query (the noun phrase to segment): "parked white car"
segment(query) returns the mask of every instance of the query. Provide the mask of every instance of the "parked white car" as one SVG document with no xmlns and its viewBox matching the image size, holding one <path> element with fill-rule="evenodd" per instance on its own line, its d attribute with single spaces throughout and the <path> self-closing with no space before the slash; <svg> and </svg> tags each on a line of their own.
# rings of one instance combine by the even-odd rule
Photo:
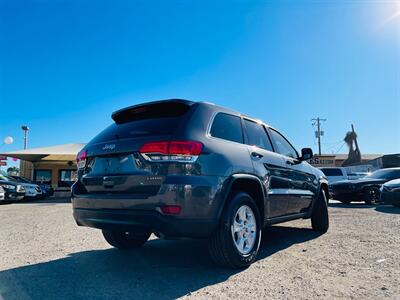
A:
<svg viewBox="0 0 400 300">
<path fill-rule="evenodd" d="M 319 169 L 324 173 L 328 180 L 329 184 L 331 184 L 338 181 L 344 180 L 348 180 L 348 174 L 345 168 L 341 167 L 324 167 Z"/>
</svg>

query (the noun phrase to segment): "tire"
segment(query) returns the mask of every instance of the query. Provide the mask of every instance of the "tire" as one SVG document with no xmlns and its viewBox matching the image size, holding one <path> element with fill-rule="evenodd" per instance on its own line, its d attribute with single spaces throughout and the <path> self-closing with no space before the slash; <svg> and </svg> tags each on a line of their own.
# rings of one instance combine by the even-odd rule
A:
<svg viewBox="0 0 400 300">
<path fill-rule="evenodd" d="M 112 246 L 121 250 L 128 250 L 140 247 L 147 241 L 151 234 L 151 232 L 136 233 L 132 232 L 124 232 L 116 231 L 102 230 L 103 235 L 106 241 Z"/>
<path fill-rule="evenodd" d="M 374 187 L 373 188 L 367 189 L 365 193 L 365 203 L 368 205 L 376 205 L 379 200 L 379 193 L 380 193 L 378 188 Z"/>
<path fill-rule="evenodd" d="M 254 200 L 247 193 L 239 192 L 234 194 L 227 199 L 227 205 L 224 210 L 219 225 L 211 237 L 209 243 L 209 250 L 212 260 L 218 265 L 231 268 L 245 268 L 255 261 L 259 249 L 261 238 L 261 229 L 262 225 L 259 210 Z"/>
<path fill-rule="evenodd" d="M 327 232 L 329 228 L 329 219 L 328 208 L 326 202 L 326 198 L 325 193 L 323 189 L 321 189 L 318 197 L 312 209 L 311 219 L 312 229 L 316 231 L 323 232 Z"/>
<path fill-rule="evenodd" d="M 341 203 L 345 204 L 349 204 L 352 202 L 349 200 L 340 200 Z"/>
</svg>

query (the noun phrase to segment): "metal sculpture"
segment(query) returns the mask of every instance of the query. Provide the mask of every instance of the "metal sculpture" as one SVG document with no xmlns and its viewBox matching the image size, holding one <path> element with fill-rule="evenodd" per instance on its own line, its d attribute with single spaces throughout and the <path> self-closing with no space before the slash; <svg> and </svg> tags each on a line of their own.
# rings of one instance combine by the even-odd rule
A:
<svg viewBox="0 0 400 300">
<path fill-rule="evenodd" d="M 347 132 L 347 133 L 344 139 L 349 148 L 349 152 L 348 157 L 347 159 L 343 161 L 342 166 L 347 166 L 362 162 L 361 161 L 361 153 L 358 144 L 357 140 L 357 136 L 352 123 L 351 128 L 352 126 L 352 131 Z"/>
</svg>

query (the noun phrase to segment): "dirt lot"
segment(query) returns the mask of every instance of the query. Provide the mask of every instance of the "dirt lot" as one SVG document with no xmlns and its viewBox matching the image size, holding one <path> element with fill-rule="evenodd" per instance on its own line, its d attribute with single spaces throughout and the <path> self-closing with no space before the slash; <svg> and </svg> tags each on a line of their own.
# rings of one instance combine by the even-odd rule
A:
<svg viewBox="0 0 400 300">
<path fill-rule="evenodd" d="M 344 205 L 336 203 L 330 206 L 331 227 L 327 234 L 319 235 L 310 230 L 310 220 L 304 220 L 287 223 L 270 228 L 264 233 L 258 261 L 246 270 L 234 271 L 214 267 L 210 261 L 205 241 L 167 241 L 154 238 L 139 250 L 126 253 L 110 248 L 102 238 L 100 231 L 76 226 L 72 218 L 70 204 L 62 200 L 48 200 L 43 202 L 0 205 L 0 299 L 169 299 L 181 297 L 197 298 L 284 299 L 350 298 L 359 299 L 400 299 L 400 210 L 387 206 L 369 207 L 362 204 Z"/>
</svg>

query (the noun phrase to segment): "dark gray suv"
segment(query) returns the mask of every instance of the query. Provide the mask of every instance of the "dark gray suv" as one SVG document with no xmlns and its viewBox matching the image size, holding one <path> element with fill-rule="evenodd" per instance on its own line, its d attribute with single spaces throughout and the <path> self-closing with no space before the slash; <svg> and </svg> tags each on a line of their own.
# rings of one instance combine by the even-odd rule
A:
<svg viewBox="0 0 400 300">
<path fill-rule="evenodd" d="M 73 214 L 78 225 L 102 229 L 104 237 L 111 245 L 121 249 L 130 249 L 143 245 L 154 232 L 158 237 L 175 238 L 209 238 L 209 250 L 214 261 L 220 265 L 238 268 L 250 265 L 255 259 L 259 248 L 262 228 L 269 225 L 301 218 L 310 218 L 313 230 L 327 232 L 329 225 L 327 204 L 328 184 L 323 173 L 305 162 L 313 156 L 310 148 L 304 148 L 301 157 L 284 136 L 275 129 L 259 121 L 230 110 L 208 103 L 174 99 L 136 105 L 112 113 L 114 123 L 89 142 L 77 157 L 79 179 L 72 187 Z"/>
</svg>

